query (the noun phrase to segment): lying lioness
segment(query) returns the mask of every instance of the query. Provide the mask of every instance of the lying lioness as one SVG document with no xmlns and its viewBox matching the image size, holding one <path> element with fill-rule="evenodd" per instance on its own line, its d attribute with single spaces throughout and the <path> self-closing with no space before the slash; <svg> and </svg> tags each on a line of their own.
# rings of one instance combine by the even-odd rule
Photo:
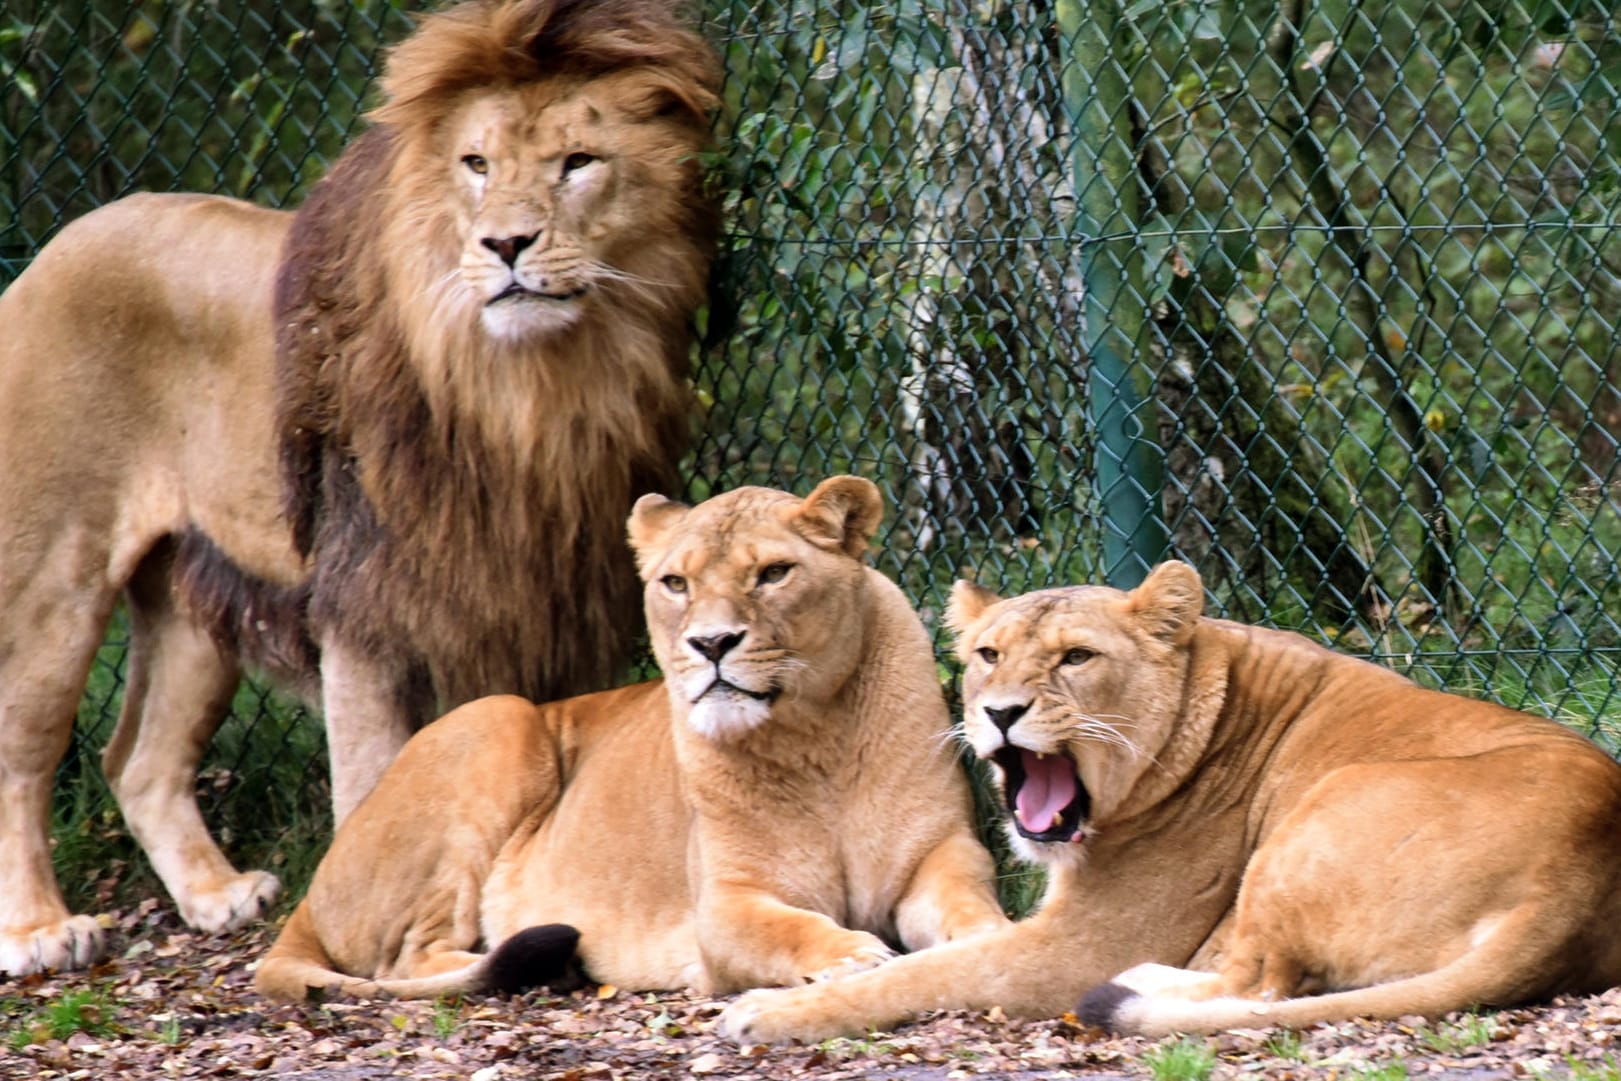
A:
<svg viewBox="0 0 1621 1081">
<path fill-rule="evenodd" d="M 743 488 L 689 508 L 654 495 L 641 498 L 630 519 L 653 646 L 666 679 L 538 707 L 511 696 L 475 700 L 417 734 L 339 831 L 306 896 L 256 972 L 256 987 L 269 997 L 300 998 L 315 990 L 411 997 L 542 984 L 563 977 L 576 950 L 589 976 L 629 989 L 691 988 L 713 993 L 859 971 L 892 957 L 894 945 L 916 949 L 1007 925 L 994 896 L 992 862 L 973 834 L 966 780 L 945 745 L 949 723 L 927 634 L 897 587 L 860 560 L 883 509 L 876 486 L 857 477 L 835 477 L 803 499 L 761 488 Z"/>
<path fill-rule="evenodd" d="M 1087 989 L 1083 1019 L 1118 1031 L 1142 1034 L 1423 1014 L 1606 988 L 1621 980 L 1621 768 L 1595 746 L 1554 723 L 1494 705 L 1424 689 L 1379 666 L 1333 653 L 1297 635 L 1201 617 L 1203 586 L 1191 568 L 1167 562 L 1131 593 L 1096 586 L 1048 590 L 1004 601 L 966 582 L 955 587 L 950 615 L 966 669 L 966 738 L 1000 777 L 1014 845 L 1049 868 L 1049 893 L 1036 915 L 1002 932 L 894 961 L 879 970 L 811 989 L 751 992 L 726 1011 L 723 1027 L 742 1042 L 811 1038 L 887 1025 L 932 1008 L 987 1008 L 1049 1016 L 1073 1007 Z"/>
</svg>

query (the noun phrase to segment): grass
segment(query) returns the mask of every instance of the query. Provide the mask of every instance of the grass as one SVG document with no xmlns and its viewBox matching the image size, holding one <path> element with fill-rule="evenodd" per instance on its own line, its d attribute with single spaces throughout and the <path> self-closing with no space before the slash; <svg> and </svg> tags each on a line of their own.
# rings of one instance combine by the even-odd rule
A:
<svg viewBox="0 0 1621 1081">
<path fill-rule="evenodd" d="M 1275 1058 L 1297 1062 L 1304 1062 L 1307 1056 L 1299 1033 L 1291 1029 L 1286 1029 L 1269 1037 L 1263 1046 L 1265 1053 Z"/>
<path fill-rule="evenodd" d="M 462 1002 L 459 996 L 437 998 L 434 1003 L 433 1018 L 433 1026 L 436 1036 L 442 1040 L 447 1039 L 457 1031 L 461 1023 L 460 1017 Z"/>
<path fill-rule="evenodd" d="M 1613 1054 L 1606 1054 L 1604 1058 L 1596 1062 L 1588 1062 L 1577 1059 L 1574 1055 L 1567 1055 L 1568 1081 L 1621 1081 L 1621 1067 Z M 1550 1073 L 1542 1076 L 1552 1076 Z"/>
<path fill-rule="evenodd" d="M 15 999 L 0 1000 L 0 1013 L 7 1017 L 5 1043 L 14 1050 L 51 1040 L 65 1040 L 77 1033 L 84 1033 L 91 1036 L 107 1036 L 119 1031 L 112 1021 L 114 1004 L 103 989 L 93 987 L 66 991 L 57 999 L 33 1008 Z"/>
<path fill-rule="evenodd" d="M 1409 1066 L 1403 1061 L 1394 1061 L 1392 1062 L 1363 1066 L 1354 1071 L 1351 1076 L 1359 1081 L 1407 1081 L 1410 1075 Z"/>
<path fill-rule="evenodd" d="M 1175 1042 L 1162 1043 L 1144 1052 L 1141 1059 L 1156 1081 L 1207 1081 L 1216 1065 L 1216 1053 L 1201 1040 L 1184 1038 Z"/>
<path fill-rule="evenodd" d="M 830 1059 L 837 1061 L 855 1058 L 885 1057 L 896 1053 L 897 1047 L 892 1043 L 861 1038 L 834 1037 L 822 1041 L 818 1046 L 818 1050 Z"/>
<path fill-rule="evenodd" d="M 1491 1042 L 1498 1027 L 1497 1019 L 1490 1015 L 1469 1014 L 1457 1022 L 1447 1022 L 1419 1033 L 1419 1039 L 1428 1048 L 1439 1053 L 1450 1054 Z"/>
</svg>

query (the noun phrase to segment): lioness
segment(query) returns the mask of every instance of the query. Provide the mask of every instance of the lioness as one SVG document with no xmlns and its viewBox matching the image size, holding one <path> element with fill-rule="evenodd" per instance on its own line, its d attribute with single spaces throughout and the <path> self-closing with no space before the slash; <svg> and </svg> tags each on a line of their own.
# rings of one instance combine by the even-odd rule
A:
<svg viewBox="0 0 1621 1081">
<path fill-rule="evenodd" d="M 637 502 L 628 527 L 643 579 L 647 625 L 665 679 L 539 707 L 509 696 L 467 704 L 416 735 L 338 833 L 302 903 L 257 971 L 256 987 L 269 997 L 301 998 L 314 989 L 412 997 L 540 983 L 562 970 L 574 947 L 592 977 L 630 989 L 695 988 L 709 993 L 820 978 L 864 969 L 890 958 L 895 942 L 911 950 L 1003 926 L 989 856 L 974 836 L 966 780 L 943 743 L 949 724 L 927 635 L 898 588 L 860 559 L 882 513 L 879 492 L 869 481 L 849 476 L 825 480 L 804 500 L 763 488 L 739 489 L 690 508 L 650 494 Z"/>
<path fill-rule="evenodd" d="M 741 1042 L 812 1038 L 891 1024 L 930 1008 L 1001 1008 L 1016 1015 L 1055 1015 L 1121 970 L 1137 966 L 1086 999 L 1083 1018 L 1119 1031 L 1143 1034 L 1445 1012 L 1478 1004 L 1505 1004 L 1621 983 L 1621 768 L 1591 743 L 1543 718 L 1423 688 L 1382 667 L 1334 653 L 1294 634 L 1201 617 L 1203 586 L 1191 567 L 1166 562 L 1130 593 L 1102 587 L 1051 589 L 1003 601 L 968 582 L 956 585 L 949 614 L 966 668 L 966 739 L 999 775 L 1014 845 L 1049 868 L 1049 890 L 1037 914 L 1007 930 L 893 962 L 874 972 L 810 989 L 750 993 L 728 1008 L 722 1026 Z"/>
</svg>

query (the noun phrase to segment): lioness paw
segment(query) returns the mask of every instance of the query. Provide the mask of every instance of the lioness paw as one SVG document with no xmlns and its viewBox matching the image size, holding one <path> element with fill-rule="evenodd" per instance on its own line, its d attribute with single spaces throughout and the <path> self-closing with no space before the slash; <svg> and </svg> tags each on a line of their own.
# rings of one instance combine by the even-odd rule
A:
<svg viewBox="0 0 1621 1081">
<path fill-rule="evenodd" d="M 872 969 L 897 956 L 896 951 L 876 937 L 847 954 L 804 975 L 803 979 L 808 983 L 817 983 L 849 976 Z"/>
<path fill-rule="evenodd" d="M 826 985 L 800 988 L 754 990 L 741 996 L 722 1012 L 718 1024 L 719 1034 L 741 1046 L 785 1043 L 795 1039 L 817 1040 L 842 1034 L 845 1027 L 833 1019 Z"/>
<path fill-rule="evenodd" d="M 206 934 L 234 930 L 262 917 L 280 890 L 279 879 L 264 871 L 251 871 L 236 875 L 215 889 L 194 891 L 176 899 L 183 921 Z"/>
<path fill-rule="evenodd" d="M 86 968 L 101 957 L 104 947 L 103 929 L 92 916 L 76 915 L 61 921 L 25 932 L 0 933 L 0 975 L 19 977 L 46 971 Z"/>
</svg>

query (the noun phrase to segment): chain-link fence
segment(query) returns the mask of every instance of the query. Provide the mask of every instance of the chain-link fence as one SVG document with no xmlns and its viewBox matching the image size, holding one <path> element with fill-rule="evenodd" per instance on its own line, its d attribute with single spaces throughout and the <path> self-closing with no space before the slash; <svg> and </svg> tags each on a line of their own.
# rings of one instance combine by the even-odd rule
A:
<svg viewBox="0 0 1621 1081">
<path fill-rule="evenodd" d="M 702 13 L 728 69 L 723 115 L 730 230 L 697 364 L 704 432 L 686 471 L 693 497 L 745 482 L 805 489 L 824 474 L 851 469 L 882 481 L 895 506 L 877 560 L 931 616 L 958 574 L 1008 591 L 1085 580 L 1131 581 L 1165 552 L 1196 563 L 1225 615 L 1299 628 L 1446 685 L 1561 714 L 1615 748 L 1621 725 L 1614 679 L 1621 653 L 1617 446 L 1621 433 L 1621 17 L 1599 0 L 1388 0 L 1170 0 L 891 0 L 887 3 L 709 0 Z M 0 284 L 11 279 L 63 221 L 133 189 L 224 191 L 276 206 L 296 201 L 359 123 L 381 47 L 410 28 L 398 6 L 379 2 L 7 0 L 0 10 Z M 249 696 L 240 703 L 237 748 L 311 727 Z M 99 747 L 116 689 L 116 642 L 81 722 Z M 215 766 L 220 791 L 230 793 L 240 757 Z"/>
</svg>

